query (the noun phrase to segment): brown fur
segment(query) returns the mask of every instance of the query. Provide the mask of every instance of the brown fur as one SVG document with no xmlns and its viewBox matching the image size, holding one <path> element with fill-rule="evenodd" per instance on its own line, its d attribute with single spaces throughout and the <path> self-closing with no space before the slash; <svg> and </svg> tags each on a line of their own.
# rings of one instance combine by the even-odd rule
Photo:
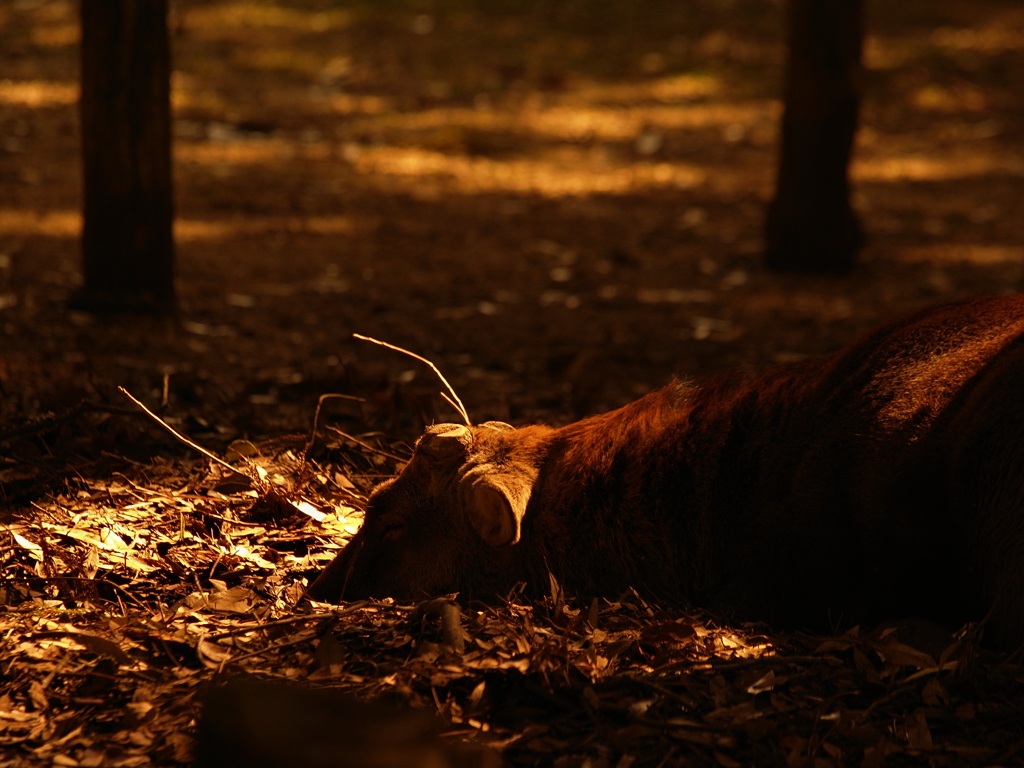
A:
<svg viewBox="0 0 1024 768">
<path fill-rule="evenodd" d="M 362 530 L 310 588 L 312 598 L 331 601 L 369 596 L 415 598 L 455 591 L 490 598 L 524 581 L 535 592 L 547 590 L 549 570 L 570 593 L 615 596 L 630 586 L 657 600 L 695 603 L 783 625 L 823 628 L 915 614 L 953 623 L 990 616 L 988 633 L 1002 646 L 1024 640 L 1024 297 L 1008 297 L 944 305 L 887 326 L 831 357 L 780 368 L 754 379 L 727 375 L 695 389 L 674 383 L 622 408 L 560 428 L 438 425 L 427 430 L 406 470 L 373 492 Z"/>
</svg>

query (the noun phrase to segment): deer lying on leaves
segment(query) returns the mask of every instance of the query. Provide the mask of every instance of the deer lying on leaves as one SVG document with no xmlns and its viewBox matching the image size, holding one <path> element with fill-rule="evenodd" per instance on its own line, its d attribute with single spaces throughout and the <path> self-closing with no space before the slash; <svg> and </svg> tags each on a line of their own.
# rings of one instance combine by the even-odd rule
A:
<svg viewBox="0 0 1024 768">
<path fill-rule="evenodd" d="M 550 572 L 571 594 L 615 597 L 631 586 L 652 600 L 691 603 L 781 625 L 823 629 L 864 621 L 920 616 L 950 623 L 987 618 L 986 636 L 1002 647 L 1024 643 L 1024 296 L 943 305 L 881 328 L 834 356 L 781 367 L 753 379 L 731 374 L 696 388 L 673 383 L 623 408 L 562 427 L 436 424 L 425 430 L 406 469 L 373 491 L 362 529 L 310 587 L 309 597 L 324 601 L 390 596 L 406 600 L 460 591 L 467 598 L 494 598 L 522 582 L 534 593 L 547 592 Z"/>
</svg>

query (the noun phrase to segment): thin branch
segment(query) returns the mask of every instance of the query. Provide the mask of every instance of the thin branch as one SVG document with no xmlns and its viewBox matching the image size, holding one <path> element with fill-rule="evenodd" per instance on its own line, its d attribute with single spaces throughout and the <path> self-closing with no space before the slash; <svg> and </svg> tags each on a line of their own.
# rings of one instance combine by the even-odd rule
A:
<svg viewBox="0 0 1024 768">
<path fill-rule="evenodd" d="M 304 449 L 302 457 L 304 462 L 308 460 L 308 455 L 319 433 L 319 425 L 321 412 L 324 402 L 328 399 L 336 398 L 352 400 L 358 402 L 365 402 L 364 398 L 338 393 L 325 393 L 320 396 L 314 416 L 312 428 L 309 439 Z"/>
<path fill-rule="evenodd" d="M 222 671 L 224 667 L 230 664 L 236 664 L 242 661 L 286 648 L 307 643 L 316 636 L 310 632 L 299 637 L 282 642 L 270 645 L 265 648 L 253 650 L 224 660 L 218 671 Z"/>
<path fill-rule="evenodd" d="M 60 575 L 56 576 L 44 576 L 35 575 L 26 577 L 16 576 L 4 576 L 5 582 L 29 583 L 42 582 L 46 583 L 59 581 L 77 583 L 94 586 L 101 585 L 109 587 L 119 594 L 127 598 L 136 605 L 146 611 L 152 611 L 151 607 L 134 596 L 124 587 L 106 579 L 100 578 L 77 577 Z M 113 602 L 107 598 L 99 597 L 98 599 L 108 602 Z M 36 610 L 38 606 L 33 606 L 31 610 Z M 7 610 L 12 610 L 9 606 Z"/>
<path fill-rule="evenodd" d="M 463 404 L 456 393 L 454 389 L 436 366 L 430 361 L 423 357 L 408 350 L 374 338 L 355 333 L 353 333 L 353 337 L 362 340 L 370 342 L 407 355 L 429 366 L 448 390 L 452 398 L 450 402 L 468 427 L 472 425 L 467 412 Z"/>
<path fill-rule="evenodd" d="M 402 457 L 366 443 L 334 426 L 328 426 L 331 431 L 369 451 L 400 462 L 407 462 L 409 457 Z"/>
<path fill-rule="evenodd" d="M 470 426 L 468 416 L 461 407 L 461 403 L 456 403 L 446 392 L 441 392 L 440 395 L 449 405 L 464 417 L 468 425 Z"/>
<path fill-rule="evenodd" d="M 124 387 L 118 386 L 118 390 L 124 394 L 153 419 L 177 439 L 205 456 L 216 463 L 221 465 L 229 470 L 233 473 L 239 473 L 239 469 L 224 461 L 208 450 L 188 438 L 176 430 L 164 421 L 129 392 Z"/>
<path fill-rule="evenodd" d="M 350 604 L 346 607 L 324 612 L 311 614 L 295 615 L 262 623 L 256 623 L 237 627 L 231 630 L 213 634 L 205 635 L 204 639 L 212 641 L 262 630 L 269 628 L 311 621 L 321 621 L 326 619 L 339 618 L 369 607 L 395 607 L 390 605 L 377 604 L 367 600 L 363 600 Z"/>
</svg>

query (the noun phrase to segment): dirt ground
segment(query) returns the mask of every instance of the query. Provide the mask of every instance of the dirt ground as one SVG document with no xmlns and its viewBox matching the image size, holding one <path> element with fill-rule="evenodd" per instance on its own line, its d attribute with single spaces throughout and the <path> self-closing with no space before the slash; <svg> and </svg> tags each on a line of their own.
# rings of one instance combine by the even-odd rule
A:
<svg viewBox="0 0 1024 768">
<path fill-rule="evenodd" d="M 81 189 L 77 119 L 77 4 L 63 0 L 14 0 L 0 4 L 0 513 L 87 512 L 90 503 L 130 511 L 143 491 L 114 483 L 132 459 L 154 483 L 192 471 L 187 448 L 142 416 L 116 388 L 125 387 L 198 442 L 220 453 L 234 440 L 307 435 L 321 394 L 346 394 L 325 404 L 326 419 L 350 432 L 408 442 L 432 419 L 453 420 L 430 370 L 408 358 L 351 338 L 354 332 L 394 343 L 432 359 L 455 386 L 474 421 L 563 422 L 621 405 L 675 376 L 699 380 L 727 367 L 761 368 L 837 348 L 882 321 L 937 301 L 1024 289 L 1024 7 L 1016 0 L 868 2 L 865 96 L 852 176 L 869 243 L 854 274 L 843 278 L 779 276 L 760 266 L 762 220 L 773 182 L 783 53 L 781 2 L 714 0 L 628 2 L 496 0 L 179 0 L 172 3 L 178 317 L 93 317 L 64 309 L 78 282 Z M 39 548 L 25 532 L 7 566 L 30 569 Z M 214 488 L 198 471 L 186 481 L 191 494 Z M 239 501 L 210 503 L 217 517 Z M 214 546 L 207 562 L 210 575 L 221 561 Z M 178 518 L 164 520 L 169 543 Z"/>
<path fill-rule="evenodd" d="M 224 435 L 270 435 L 307 428 L 319 394 L 338 391 L 379 399 L 396 390 L 404 402 L 375 427 L 414 431 L 436 385 L 429 373 L 406 359 L 350 339 L 354 331 L 395 343 L 433 359 L 453 382 L 474 419 L 563 421 L 616 406 L 677 375 L 699 379 L 728 366 L 762 366 L 836 348 L 875 323 L 929 303 L 960 296 L 1018 291 L 1024 281 L 1024 221 L 1017 213 L 1024 188 L 1024 12 L 1015 1 L 870 3 L 864 112 L 853 171 L 856 202 L 870 238 L 857 273 L 840 280 L 771 275 L 759 265 L 763 213 L 772 188 L 779 105 L 781 8 L 749 0 L 683 3 L 377 2 L 173 2 L 174 93 L 179 320 L 170 323 L 70 315 L 62 306 L 77 281 L 81 188 L 76 121 L 76 16 L 74 3 L 24 0 L 0 8 L 0 286 L 2 418 L 15 420 L 64 410 L 83 398 L 120 406 L 117 384 L 156 404 L 167 376 L 170 416 L 199 418 Z"/>
</svg>

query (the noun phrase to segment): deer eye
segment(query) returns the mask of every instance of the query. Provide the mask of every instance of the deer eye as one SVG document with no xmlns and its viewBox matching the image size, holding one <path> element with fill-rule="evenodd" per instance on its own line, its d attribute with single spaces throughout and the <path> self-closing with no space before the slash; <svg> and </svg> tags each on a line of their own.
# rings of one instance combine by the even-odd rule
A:
<svg viewBox="0 0 1024 768">
<path fill-rule="evenodd" d="M 393 541 L 398 539 L 404 534 L 407 527 L 406 523 L 402 521 L 394 520 L 385 522 L 383 526 L 383 530 L 380 537 L 382 541 Z"/>
</svg>

